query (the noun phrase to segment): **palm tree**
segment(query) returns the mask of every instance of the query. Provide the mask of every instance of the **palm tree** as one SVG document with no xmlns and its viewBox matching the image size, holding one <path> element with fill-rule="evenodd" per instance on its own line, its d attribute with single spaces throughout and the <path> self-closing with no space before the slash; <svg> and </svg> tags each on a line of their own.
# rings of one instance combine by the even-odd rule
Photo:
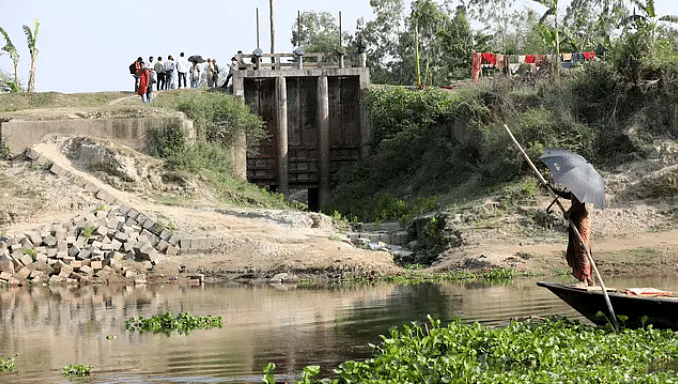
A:
<svg viewBox="0 0 678 387">
<path fill-rule="evenodd" d="M 36 46 L 36 42 L 38 33 L 39 25 L 37 17 L 34 21 L 34 29 L 33 33 L 27 25 L 23 25 L 24 32 L 26 36 L 29 50 L 31 57 L 31 64 L 27 92 L 34 92 L 35 80 L 35 61 L 38 54 L 38 50 Z"/>
<path fill-rule="evenodd" d="M 8 53 L 13 63 L 14 67 L 14 83 L 17 89 L 20 88 L 19 84 L 18 65 L 19 55 L 9 36 L 5 30 L 0 27 L 0 32 L 4 37 L 7 44 L 0 49 Z"/>
<path fill-rule="evenodd" d="M 633 27 L 638 31 L 643 31 L 649 34 L 650 42 L 654 44 L 655 38 L 655 34 L 658 28 L 659 22 L 663 22 L 678 23 L 678 16 L 672 15 L 665 15 L 658 18 L 655 9 L 654 0 L 646 0 L 644 4 L 641 0 L 632 0 L 635 5 L 633 15 L 623 19 L 621 23 L 623 25 L 633 24 Z M 641 14 L 636 14 L 636 8 L 643 13 Z"/>
</svg>

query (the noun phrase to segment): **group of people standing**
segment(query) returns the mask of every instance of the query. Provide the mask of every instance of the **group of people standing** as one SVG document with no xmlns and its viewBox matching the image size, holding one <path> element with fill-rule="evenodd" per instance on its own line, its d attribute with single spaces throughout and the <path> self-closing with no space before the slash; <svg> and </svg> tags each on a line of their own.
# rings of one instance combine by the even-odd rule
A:
<svg viewBox="0 0 678 387">
<path fill-rule="evenodd" d="M 172 55 L 168 55 L 166 60 L 159 56 L 155 62 L 153 56 L 149 57 L 148 63 L 144 62 L 141 56 L 130 66 L 130 71 L 135 79 L 135 91 L 141 98 L 142 102 L 151 102 L 153 97 L 152 93 L 153 89 L 153 83 L 157 83 L 157 90 L 166 90 L 175 89 L 175 80 L 178 84 L 178 88 L 187 87 L 187 73 L 191 88 L 198 88 L 200 84 L 201 71 L 206 71 L 207 86 L 210 88 L 218 87 L 218 82 L 220 70 L 216 63 L 216 59 L 207 58 L 204 65 L 198 61 L 194 61 L 191 66 L 183 51 L 179 57 L 176 61 Z M 230 67 L 228 76 L 222 87 L 227 87 L 228 83 L 231 78 L 236 67 L 235 58 L 232 58 L 232 63 Z"/>
</svg>

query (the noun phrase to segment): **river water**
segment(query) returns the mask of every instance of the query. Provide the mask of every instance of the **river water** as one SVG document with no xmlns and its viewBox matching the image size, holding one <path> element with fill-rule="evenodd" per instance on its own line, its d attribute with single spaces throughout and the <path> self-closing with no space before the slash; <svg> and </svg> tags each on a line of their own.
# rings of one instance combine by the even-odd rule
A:
<svg viewBox="0 0 678 387">
<path fill-rule="evenodd" d="M 0 290 L 0 318 L 2 322 L 0 337 L 0 357 L 5 359 L 17 353 L 15 371 L 0 375 L 0 383 L 61 383 L 73 381 L 91 383 L 260 383 L 264 366 L 269 362 L 277 363 L 276 377 L 279 382 L 292 382 L 305 365 L 321 365 L 327 372 L 347 359 L 363 359 L 370 356 L 369 343 L 378 344 L 392 326 L 427 321 L 427 315 L 446 322 L 456 318 L 469 322 L 478 321 L 487 325 L 501 325 L 512 317 L 561 315 L 581 320 L 580 315 L 547 290 L 536 286 L 538 279 L 566 283 L 570 278 L 523 278 L 501 285 L 489 285 L 485 283 L 428 283 L 412 285 L 380 284 L 334 286 L 314 289 L 265 285 L 208 284 L 192 287 L 173 285 L 153 287 L 24 288 Z M 193 316 L 222 315 L 225 326 L 221 329 L 197 330 L 185 335 L 174 333 L 170 335 L 133 332 L 125 329 L 125 320 L 139 316 L 149 317 L 167 312 L 190 312 Z M 655 287 L 665 290 L 678 290 L 678 280 L 674 277 L 661 278 L 606 278 L 607 287 Z M 62 368 L 69 364 L 90 364 L 94 366 L 91 376 L 85 379 L 68 379 L 61 375 Z"/>
</svg>

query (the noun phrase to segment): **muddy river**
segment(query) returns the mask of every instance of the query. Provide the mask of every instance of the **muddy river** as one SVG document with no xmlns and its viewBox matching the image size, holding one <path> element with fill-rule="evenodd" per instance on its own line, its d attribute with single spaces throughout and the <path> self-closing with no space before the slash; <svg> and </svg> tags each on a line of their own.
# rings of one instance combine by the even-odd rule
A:
<svg viewBox="0 0 678 387">
<path fill-rule="evenodd" d="M 369 343 L 377 344 L 391 326 L 426 320 L 428 315 L 447 322 L 455 318 L 499 326 L 512 317 L 560 315 L 581 319 L 579 314 L 545 289 L 536 286 L 537 280 L 552 280 L 545 278 L 526 278 L 499 285 L 480 283 L 430 283 L 411 285 L 381 284 L 336 286 L 312 289 L 292 286 L 207 284 L 191 287 L 168 285 L 160 287 L 114 287 L 9 289 L 0 291 L 0 357 L 6 359 L 16 354 L 16 370 L 0 375 L 0 383 L 61 383 L 73 381 L 91 383 L 261 383 L 263 365 L 275 361 L 277 382 L 291 382 L 305 365 L 316 364 L 328 370 L 349 359 L 364 359 L 370 355 Z M 190 312 L 193 316 L 221 315 L 224 322 L 224 328 L 194 331 L 187 335 L 142 333 L 125 330 L 125 320 L 138 316 L 149 317 L 167 312 Z M 678 290 L 678 281 L 675 277 L 663 278 L 646 278 L 605 279 L 608 287 L 650 286 L 668 290 Z M 61 375 L 63 367 L 70 364 L 89 364 L 94 366 L 90 378 L 72 380 Z M 554 282 L 567 282 L 569 278 L 559 277 Z"/>
</svg>

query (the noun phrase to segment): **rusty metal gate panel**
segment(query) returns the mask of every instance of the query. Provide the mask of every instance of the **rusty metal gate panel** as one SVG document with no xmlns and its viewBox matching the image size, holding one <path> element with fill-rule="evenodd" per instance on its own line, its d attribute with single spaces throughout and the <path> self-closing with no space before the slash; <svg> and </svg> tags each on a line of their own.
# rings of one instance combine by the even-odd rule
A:
<svg viewBox="0 0 678 387">
<path fill-rule="evenodd" d="M 276 78 L 246 78 L 244 81 L 244 95 L 246 104 L 249 106 L 252 113 L 257 115 L 265 121 L 265 130 L 267 134 L 267 138 L 263 139 L 258 145 L 255 150 L 255 155 L 247 155 L 247 180 L 261 186 L 277 187 L 278 183 L 277 173 L 278 174 L 277 130 L 278 132 L 276 97 L 275 91 L 276 89 Z"/>
<path fill-rule="evenodd" d="M 360 106 L 360 85 L 358 76 L 341 76 L 337 77 L 328 77 L 329 118 L 330 144 L 330 180 L 336 181 L 336 173 L 341 169 L 351 166 L 360 159 L 361 137 Z"/>
<path fill-rule="evenodd" d="M 289 157 L 288 165 L 289 181 L 289 186 L 297 188 L 315 188 L 319 186 L 320 179 L 319 170 L 318 133 L 318 125 L 317 108 L 318 104 L 317 83 L 317 77 L 292 77 L 286 78 L 287 86 L 288 153 Z"/>
</svg>

